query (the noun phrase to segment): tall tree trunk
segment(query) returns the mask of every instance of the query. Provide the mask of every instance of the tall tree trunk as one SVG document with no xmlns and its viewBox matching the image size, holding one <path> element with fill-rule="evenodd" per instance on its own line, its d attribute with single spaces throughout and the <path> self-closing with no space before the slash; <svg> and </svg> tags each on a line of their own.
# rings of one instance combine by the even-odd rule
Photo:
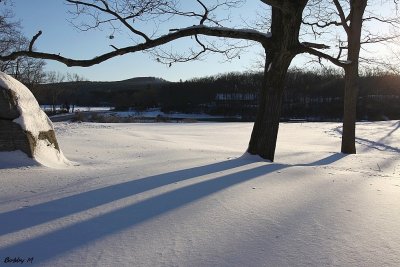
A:
<svg viewBox="0 0 400 267">
<path fill-rule="evenodd" d="M 283 91 L 286 73 L 293 56 L 287 55 L 283 55 L 278 52 L 274 53 L 268 53 L 267 51 L 266 63 L 260 96 L 258 113 L 254 125 L 250 141 L 248 151 L 251 154 L 255 154 L 272 161 L 274 160 L 281 111 Z"/>
<path fill-rule="evenodd" d="M 351 154 L 356 154 L 355 139 L 356 117 L 357 110 L 356 109 L 357 105 L 358 91 L 358 64 L 353 64 L 345 69 L 345 82 L 344 103 L 343 128 L 341 150 L 342 153 Z"/>
<path fill-rule="evenodd" d="M 260 94 L 259 107 L 250 140 L 248 150 L 250 154 L 258 155 L 265 159 L 273 161 L 275 153 L 281 110 L 284 85 L 286 74 L 292 60 L 297 53 L 297 49 L 299 46 L 298 36 L 302 19 L 302 13 L 307 2 L 306 0 L 300 0 L 289 3 L 290 7 L 283 11 L 274 7 L 272 9 L 272 18 L 271 31 L 274 45 L 276 44 L 272 49 L 266 50 L 266 61 L 262 86 Z"/>
<path fill-rule="evenodd" d="M 351 0 L 351 12 L 350 23 L 347 34 L 348 36 L 348 57 L 349 65 L 345 69 L 345 86 L 344 103 L 343 126 L 342 141 L 341 152 L 348 154 L 356 154 L 355 139 L 356 117 L 356 111 L 359 86 L 359 56 L 361 45 L 361 36 L 363 16 L 368 0 Z"/>
</svg>

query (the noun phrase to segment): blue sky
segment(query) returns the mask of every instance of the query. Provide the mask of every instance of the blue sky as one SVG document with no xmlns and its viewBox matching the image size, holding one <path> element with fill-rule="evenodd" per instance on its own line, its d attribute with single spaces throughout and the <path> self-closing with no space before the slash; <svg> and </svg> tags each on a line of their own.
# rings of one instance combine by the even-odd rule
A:
<svg viewBox="0 0 400 267">
<path fill-rule="evenodd" d="M 72 16 L 67 13 L 68 7 L 63 0 L 14 0 L 13 9 L 17 19 L 20 19 L 25 34 L 29 39 L 40 30 L 44 31 L 35 44 L 38 51 L 57 53 L 70 57 L 80 59 L 87 59 L 112 50 L 110 44 L 118 46 L 129 45 L 130 41 L 124 33 L 115 34 L 116 38 L 110 41 L 109 37 L 111 30 L 81 32 L 72 26 L 68 20 Z M 202 61 L 175 64 L 170 67 L 158 63 L 147 54 L 139 53 L 122 56 L 88 68 L 75 67 L 69 68 L 58 62 L 48 61 L 46 70 L 53 70 L 63 72 L 77 73 L 90 80 L 103 81 L 128 79 L 133 77 L 150 76 L 160 77 L 172 81 L 176 81 L 234 71 L 243 71 L 254 70 L 255 62 L 260 59 L 261 46 L 257 45 L 247 49 L 248 51 L 241 54 L 239 58 L 229 62 L 224 62 L 224 58 L 218 55 L 211 54 Z M 260 1 L 249 0 L 238 10 L 234 11 L 229 25 L 238 26 L 243 26 L 244 21 L 249 22 L 256 19 L 261 6 Z M 186 51 L 195 43 L 189 39 L 174 42 L 169 45 L 176 51 Z M 190 26 L 189 22 L 178 19 L 175 24 L 168 23 L 161 26 L 161 33 L 167 33 L 169 28 Z M 184 4 L 188 11 L 198 6 L 195 0 L 184 0 Z M 292 64 L 301 67 L 309 60 L 299 55 Z M 152 29 L 152 24 L 144 25 L 145 30 Z M 374 10 L 380 12 L 380 7 L 374 6 Z"/>
<path fill-rule="evenodd" d="M 35 44 L 38 51 L 52 52 L 75 58 L 90 58 L 103 52 L 112 51 L 110 44 L 118 43 L 118 38 L 111 40 L 106 37 L 110 34 L 110 30 L 99 31 L 81 32 L 73 27 L 67 20 L 72 17 L 67 12 L 68 8 L 62 0 L 14 0 L 13 10 L 17 18 L 21 20 L 24 32 L 29 39 L 40 30 L 44 32 Z M 224 62 L 224 58 L 218 55 L 209 55 L 202 61 L 175 64 L 171 67 L 158 63 L 147 54 L 139 53 L 132 54 L 112 59 L 101 64 L 86 68 L 75 67 L 69 68 L 60 63 L 48 61 L 46 70 L 77 73 L 91 80 L 119 80 L 142 76 L 151 76 L 160 77 L 172 81 L 185 80 L 194 77 L 198 77 L 233 71 L 243 71 L 250 70 L 259 56 L 256 51 L 260 51 L 260 47 L 252 47 L 237 59 L 230 62 Z M 254 18 L 255 10 L 258 6 L 258 1 L 250 0 L 250 4 L 246 4 L 246 8 L 240 10 L 240 16 L 244 18 Z M 173 48 L 178 51 L 188 49 L 193 42 L 188 41 L 179 41 L 172 44 Z M 241 23 L 238 18 L 237 24 Z"/>
</svg>

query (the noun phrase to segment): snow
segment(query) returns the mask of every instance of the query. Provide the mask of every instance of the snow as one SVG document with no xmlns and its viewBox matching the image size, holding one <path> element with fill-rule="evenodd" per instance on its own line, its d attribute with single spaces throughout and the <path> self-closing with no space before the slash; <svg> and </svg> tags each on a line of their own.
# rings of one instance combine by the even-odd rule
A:
<svg viewBox="0 0 400 267">
<path fill-rule="evenodd" d="M 0 71 L 0 86 L 8 89 L 14 92 L 17 98 L 18 106 L 21 116 L 13 121 L 20 125 L 23 129 L 32 133 L 34 137 L 38 137 L 40 131 L 47 131 L 52 130 L 52 126 L 51 122 L 46 115 L 40 108 L 35 98 L 29 89 L 24 85 L 12 77 Z"/>
<path fill-rule="evenodd" d="M 81 106 L 74 106 L 74 111 L 78 111 L 82 112 L 87 111 L 109 111 L 115 108 L 113 107 L 99 107 Z M 41 109 L 45 111 L 48 110 L 52 110 L 53 108 L 53 106 L 51 105 L 40 105 Z M 60 108 L 60 105 L 57 105 L 57 110 L 61 109 Z M 71 111 L 72 109 L 72 104 L 70 107 Z"/>
<path fill-rule="evenodd" d="M 285 123 L 280 125 L 275 163 L 270 163 L 245 153 L 252 127 L 252 123 L 131 124 L 54 123 L 60 143 L 68 157 L 80 164 L 64 170 L 52 169 L 37 165 L 13 167 L 8 165 L 3 153 L 0 158 L 0 265 L 6 265 L 4 259 L 29 260 L 40 266 L 400 266 L 400 121 L 388 121 L 357 124 L 357 155 L 344 155 L 336 152 L 340 149 L 340 123 Z"/>
<path fill-rule="evenodd" d="M 65 157 L 62 152 L 57 150 L 48 140 L 37 140 L 37 146 L 35 150 L 35 160 L 39 163 L 45 166 L 52 168 L 66 168 L 74 163 L 65 158 Z"/>
<path fill-rule="evenodd" d="M 213 27 L 202 25 L 196 25 L 185 28 L 179 30 L 191 29 L 206 28 L 212 30 L 230 32 L 235 32 L 239 33 L 250 34 L 259 35 L 267 38 L 271 38 L 272 37 L 272 33 L 270 32 L 265 33 L 254 29 L 239 29 L 224 27 Z"/>
<path fill-rule="evenodd" d="M 52 123 L 45 113 L 41 109 L 35 98 L 29 89 L 23 84 L 12 77 L 0 71 L 0 86 L 10 90 L 15 94 L 18 104 L 18 108 L 21 115 L 13 121 L 21 126 L 22 129 L 31 133 L 33 137 L 39 144 L 38 149 L 34 149 L 34 160 L 46 166 L 57 167 L 65 167 L 71 164 L 64 156 L 62 152 L 57 150 L 52 146 L 48 144 L 43 144 L 44 140 L 39 140 L 39 136 L 40 132 L 46 132 L 53 129 Z M 17 156 L 18 161 L 25 161 L 24 157 Z M 49 156 L 54 154 L 55 158 Z"/>
<path fill-rule="evenodd" d="M 33 159 L 28 157 L 26 154 L 21 151 L 17 150 L 19 151 L 5 152 L 0 152 L 0 169 L 11 168 L 21 167 L 30 166 L 34 166 L 39 165 L 38 162 Z"/>
</svg>

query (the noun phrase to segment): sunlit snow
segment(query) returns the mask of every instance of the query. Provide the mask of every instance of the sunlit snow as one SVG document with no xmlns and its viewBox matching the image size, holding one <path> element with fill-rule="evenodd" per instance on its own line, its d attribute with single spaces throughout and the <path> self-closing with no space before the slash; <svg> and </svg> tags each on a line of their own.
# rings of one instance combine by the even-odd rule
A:
<svg viewBox="0 0 400 267">
<path fill-rule="evenodd" d="M 54 123 L 58 138 L 67 157 L 80 164 L 63 170 L 52 169 L 37 165 L 32 166 L 21 161 L 17 167 L 7 160 L 7 155 L 0 154 L 0 266 L 6 258 L 33 259 L 33 263 L 42 266 L 400 266 L 400 121 L 358 123 L 357 128 L 357 156 L 339 154 L 341 125 L 334 123 L 281 123 L 275 163 L 270 163 L 245 153 L 252 127 L 251 123 L 128 124 Z"/>
</svg>

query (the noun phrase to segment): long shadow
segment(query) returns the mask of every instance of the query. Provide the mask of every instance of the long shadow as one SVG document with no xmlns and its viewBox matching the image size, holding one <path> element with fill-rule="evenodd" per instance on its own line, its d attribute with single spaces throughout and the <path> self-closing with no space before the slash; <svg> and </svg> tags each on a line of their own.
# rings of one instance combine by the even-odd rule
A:
<svg viewBox="0 0 400 267">
<path fill-rule="evenodd" d="M 27 240 L 0 249 L 0 255 L 16 255 L 28 251 L 35 255 L 35 263 L 39 264 L 66 252 L 80 247 L 86 244 L 136 225 L 176 209 L 234 185 L 245 182 L 263 175 L 292 166 L 272 163 L 222 176 L 173 190 L 116 210 L 103 214 L 91 219 L 71 225 L 61 229 Z M 314 162 L 319 165 L 326 161 L 321 160 Z M 333 157 L 329 156 L 329 162 L 333 161 Z"/>
<path fill-rule="evenodd" d="M 170 184 L 217 172 L 226 170 L 246 165 L 253 162 L 239 158 L 213 164 L 176 171 L 139 179 L 110 186 L 89 191 L 25 208 L 2 213 L 0 213 L 0 236 L 24 229 L 86 210 L 130 196 Z M 29 220 L 25 219 L 29 216 Z"/>
<path fill-rule="evenodd" d="M 393 133 L 399 129 L 400 129 L 400 121 L 397 122 L 390 126 L 394 127 L 384 138 L 391 136 Z"/>
<path fill-rule="evenodd" d="M 368 139 L 357 137 L 355 138 L 357 143 L 364 145 L 372 149 L 375 149 L 381 151 L 388 151 L 400 153 L 400 149 L 395 147 L 383 144 L 382 142 L 395 131 L 400 127 L 400 123 L 399 121 L 399 125 L 385 136 L 377 141 L 373 141 Z M 341 135 L 342 135 L 343 131 L 339 128 L 341 128 L 341 126 L 337 127 L 333 130 L 335 131 Z M 393 126 L 397 124 L 392 125 Z"/>
<path fill-rule="evenodd" d="M 392 146 L 386 145 L 382 143 L 380 143 L 381 140 L 377 142 L 373 141 L 363 138 L 356 137 L 356 139 L 359 143 L 367 146 L 374 149 L 381 151 L 387 151 L 399 153 L 400 151 L 400 149 Z"/>
<path fill-rule="evenodd" d="M 286 165 L 270 164 L 224 176 L 180 188 L 122 208 L 110 212 L 85 221 L 74 224 L 47 234 L 0 249 L 0 256 L 13 255 L 18 255 L 22 252 L 29 252 L 35 256 L 35 263 L 39 264 L 66 252 L 101 238 L 123 230 L 178 208 L 229 187 L 286 167 Z"/>
<path fill-rule="evenodd" d="M 311 163 L 305 164 L 297 164 L 292 166 L 317 166 L 328 165 L 340 160 L 341 159 L 349 155 L 341 153 L 333 153 L 333 154 L 327 157 L 316 161 Z"/>
</svg>

